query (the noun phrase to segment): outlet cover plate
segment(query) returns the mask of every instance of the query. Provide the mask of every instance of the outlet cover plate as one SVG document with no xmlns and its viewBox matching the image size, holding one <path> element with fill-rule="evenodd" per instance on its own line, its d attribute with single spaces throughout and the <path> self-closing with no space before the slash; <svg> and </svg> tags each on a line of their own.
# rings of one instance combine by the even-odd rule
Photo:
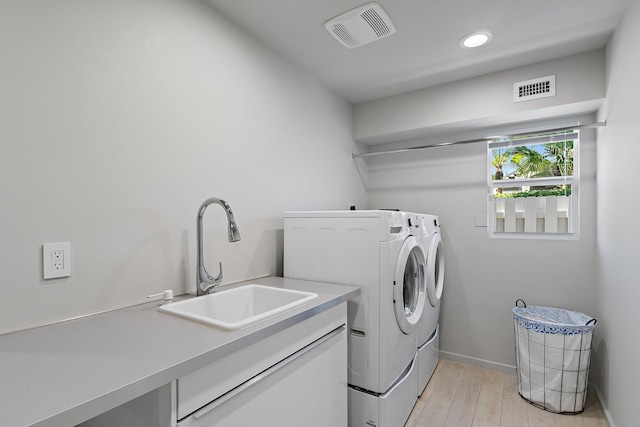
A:
<svg viewBox="0 0 640 427">
<path fill-rule="evenodd" d="M 63 242 L 59 243 L 43 243 L 43 278 L 48 279 L 65 277 L 69 277 L 71 274 L 71 244 L 68 242 Z"/>
</svg>

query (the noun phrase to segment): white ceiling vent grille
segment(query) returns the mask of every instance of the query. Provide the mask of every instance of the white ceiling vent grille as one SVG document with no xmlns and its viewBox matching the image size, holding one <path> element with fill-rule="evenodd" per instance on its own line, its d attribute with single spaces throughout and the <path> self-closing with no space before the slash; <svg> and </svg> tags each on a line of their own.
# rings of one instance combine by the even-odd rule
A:
<svg viewBox="0 0 640 427">
<path fill-rule="evenodd" d="M 372 2 L 342 14 L 326 22 L 325 27 L 341 44 L 350 49 L 375 41 L 390 35 L 396 32 L 396 28 L 386 13 L 377 2 Z"/>
<path fill-rule="evenodd" d="M 514 102 L 519 102 L 555 96 L 556 94 L 556 88 L 555 75 L 543 77 L 534 79 L 515 83 L 514 86 Z"/>
</svg>

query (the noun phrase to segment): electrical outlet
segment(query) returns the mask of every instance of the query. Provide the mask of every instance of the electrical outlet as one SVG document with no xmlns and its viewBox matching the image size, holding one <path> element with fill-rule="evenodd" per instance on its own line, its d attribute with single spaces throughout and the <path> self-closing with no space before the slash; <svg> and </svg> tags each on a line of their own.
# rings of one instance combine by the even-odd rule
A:
<svg viewBox="0 0 640 427">
<path fill-rule="evenodd" d="M 62 250 L 55 250 L 51 252 L 51 269 L 54 270 L 63 270 L 64 268 L 64 251 Z"/>
<path fill-rule="evenodd" d="M 47 243 L 43 244 L 43 275 L 44 279 L 48 279 L 64 277 L 69 277 L 71 274 L 71 247 L 69 242 L 63 242 L 61 243 Z"/>
</svg>

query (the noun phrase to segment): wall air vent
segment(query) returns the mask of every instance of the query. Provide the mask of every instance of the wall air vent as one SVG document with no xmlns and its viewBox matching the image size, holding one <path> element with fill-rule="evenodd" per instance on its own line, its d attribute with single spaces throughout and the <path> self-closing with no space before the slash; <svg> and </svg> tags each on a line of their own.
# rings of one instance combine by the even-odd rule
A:
<svg viewBox="0 0 640 427">
<path fill-rule="evenodd" d="M 396 28 L 386 13 L 377 2 L 372 2 L 344 13 L 328 21 L 324 24 L 327 31 L 343 45 L 350 49 L 375 41 L 388 36 L 396 32 Z"/>
<path fill-rule="evenodd" d="M 514 86 L 514 103 L 525 101 L 556 96 L 556 88 L 555 75 L 543 77 L 534 79 L 515 83 Z"/>
</svg>

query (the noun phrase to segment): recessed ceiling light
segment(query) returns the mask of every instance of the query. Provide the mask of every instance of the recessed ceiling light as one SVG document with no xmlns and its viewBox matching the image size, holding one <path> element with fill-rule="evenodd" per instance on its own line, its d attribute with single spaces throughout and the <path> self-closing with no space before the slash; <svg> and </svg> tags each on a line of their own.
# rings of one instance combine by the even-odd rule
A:
<svg viewBox="0 0 640 427">
<path fill-rule="evenodd" d="M 491 41 L 493 36 L 491 32 L 486 30 L 482 30 L 469 34 L 462 38 L 459 44 L 463 48 L 469 49 L 479 47 L 483 45 L 487 44 Z"/>
</svg>

